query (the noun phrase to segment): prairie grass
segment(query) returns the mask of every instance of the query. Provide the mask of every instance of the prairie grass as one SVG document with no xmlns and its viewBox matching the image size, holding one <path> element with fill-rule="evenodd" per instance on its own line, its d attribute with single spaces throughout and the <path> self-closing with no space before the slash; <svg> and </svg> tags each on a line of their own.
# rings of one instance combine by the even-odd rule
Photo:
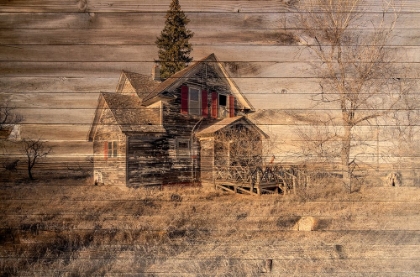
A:
<svg viewBox="0 0 420 277">
<path fill-rule="evenodd" d="M 413 253 L 412 246 L 420 244 L 417 231 L 420 226 L 417 206 L 420 199 L 418 188 L 392 188 L 367 186 L 357 192 L 349 194 L 331 179 L 299 189 L 296 194 L 251 196 L 235 194 L 215 190 L 210 186 L 171 186 L 136 189 L 121 187 L 93 186 L 90 178 L 78 178 L 60 179 L 55 178 L 31 183 L 10 183 L 0 186 L 0 207 L 3 215 L 0 219 L 0 271 L 2 276 L 80 276 L 129 274 L 139 276 L 257 276 L 267 272 L 266 260 L 272 262 L 272 275 L 279 276 L 315 274 L 323 276 L 339 272 L 380 272 L 383 268 L 383 259 L 393 259 L 394 268 L 384 267 L 390 272 L 420 271 L 414 260 L 420 258 L 418 251 Z M 315 232 L 300 232 L 292 229 L 301 217 L 313 216 L 318 222 Z M 360 244 L 365 247 L 359 252 Z"/>
</svg>

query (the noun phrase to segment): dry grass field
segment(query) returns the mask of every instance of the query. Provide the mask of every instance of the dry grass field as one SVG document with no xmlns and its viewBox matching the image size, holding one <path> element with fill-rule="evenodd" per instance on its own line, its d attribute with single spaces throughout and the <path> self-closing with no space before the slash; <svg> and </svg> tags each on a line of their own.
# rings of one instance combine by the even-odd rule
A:
<svg viewBox="0 0 420 277">
<path fill-rule="evenodd" d="M 321 183 L 299 190 L 297 194 L 250 196 L 217 191 L 209 184 L 193 187 L 177 186 L 143 189 L 92 185 L 91 178 L 82 175 L 47 177 L 38 173 L 41 178 L 30 183 L 24 179 L 6 182 L 0 186 L 0 225 L 0 276 L 262 276 L 420 276 L 420 217 L 418 210 L 420 195 L 418 187 L 388 187 L 369 185 L 362 186 L 359 191 L 349 194 L 332 180 L 324 179 Z M 303 227 L 297 224 L 300 219 L 310 217 L 313 222 L 313 231 L 300 231 Z"/>
<path fill-rule="evenodd" d="M 94 147 L 87 139 L 101 92 L 115 92 L 122 70 L 151 76 L 158 52 L 155 42 L 163 27 L 170 0 L 0 0 L 0 99 L 10 99 L 15 112 L 23 117 L 20 127 L 22 138 L 46 140 L 54 151 L 34 168 L 35 181 L 28 181 L 21 147 L 15 142 L 0 142 L 0 276 L 293 276 L 380 276 L 389 277 L 420 276 L 420 183 L 419 119 L 406 124 L 373 122 L 356 127 L 357 134 L 364 138 L 363 147 L 353 154 L 369 164 L 368 178 L 349 193 L 333 179 L 323 179 L 297 190 L 296 194 L 250 196 L 217 191 L 209 184 L 198 186 L 131 189 L 124 187 L 93 185 L 91 159 Z M 214 52 L 243 93 L 258 112 L 249 117 L 270 137 L 271 152 L 264 154 L 270 159 L 274 154 L 276 163 L 287 162 L 302 152 L 298 131 L 312 126 L 301 119 L 303 114 L 319 120 L 327 117 L 325 111 L 342 113 L 339 106 L 315 105 L 314 97 L 322 92 L 319 76 L 312 66 L 319 62 L 303 42 L 294 40 L 301 26 L 294 26 L 296 0 L 179 0 L 190 21 L 189 27 L 194 32 L 192 56 L 196 62 Z M 396 52 L 390 64 L 402 69 L 392 80 L 410 80 L 416 101 L 408 103 L 419 118 L 420 64 L 420 0 L 397 0 L 398 20 L 391 39 L 384 47 Z M 377 20 L 393 18 L 394 11 L 384 12 L 384 6 L 392 0 L 363 0 L 363 19 L 373 23 Z M 383 178 L 391 172 L 401 173 L 404 179 L 401 187 L 384 187 Z M 411 127 L 416 137 L 404 148 L 402 138 L 391 132 L 401 127 Z M 20 158 L 16 172 L 6 172 L 4 166 Z M 370 23 L 356 30 L 363 36 L 373 30 Z M 369 176 L 373 172 L 381 176 Z"/>
</svg>

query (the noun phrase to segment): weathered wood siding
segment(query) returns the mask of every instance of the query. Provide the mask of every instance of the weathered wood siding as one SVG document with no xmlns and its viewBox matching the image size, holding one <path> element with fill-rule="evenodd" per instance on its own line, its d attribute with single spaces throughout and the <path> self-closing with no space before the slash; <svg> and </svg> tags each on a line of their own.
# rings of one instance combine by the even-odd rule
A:
<svg viewBox="0 0 420 277">
<path fill-rule="evenodd" d="M 150 185 L 183 184 L 199 180 L 199 155 L 192 156 L 189 149 L 180 156 L 176 146 L 178 138 L 165 135 L 159 136 L 148 134 L 142 134 L 144 135 L 128 136 L 128 148 L 127 152 L 128 162 L 128 178 L 127 187 L 138 187 Z M 199 153 L 199 148 L 198 143 L 193 143 L 193 153 Z M 181 139 L 190 141 L 190 137 L 181 137 Z"/>
<path fill-rule="evenodd" d="M 200 168 L 201 176 L 201 180 L 205 182 L 212 182 L 214 177 L 215 155 L 214 143 L 214 139 L 212 138 L 208 138 L 204 139 L 200 140 L 201 147 Z"/>
<path fill-rule="evenodd" d="M 184 85 L 200 88 L 207 91 L 207 100 L 209 113 L 207 117 L 181 114 L 181 88 L 179 87 L 170 92 L 175 96 L 175 100 L 166 102 L 164 107 L 163 124 L 169 135 L 174 135 L 191 136 L 191 132 L 195 124 L 201 120 L 200 125 L 198 127 L 210 124 L 218 120 L 211 117 L 211 92 L 222 93 L 226 95 L 230 95 L 232 94 L 226 81 L 215 72 L 214 66 L 210 63 L 203 65 L 197 73 L 185 80 Z M 238 104 L 235 100 L 235 109 L 238 109 Z"/>
<path fill-rule="evenodd" d="M 168 152 L 171 165 L 171 170 L 166 175 L 166 183 L 181 183 L 190 182 L 195 180 L 199 180 L 200 164 L 200 146 L 195 135 L 196 131 L 201 127 L 215 122 L 219 119 L 212 118 L 210 113 L 211 107 L 211 92 L 215 92 L 222 93 L 226 95 L 232 95 L 229 87 L 224 78 L 220 78 L 221 74 L 216 72 L 215 65 L 211 63 L 207 63 L 202 65 L 194 75 L 185 79 L 184 85 L 198 87 L 207 91 L 207 100 L 209 113 L 207 117 L 185 114 L 181 114 L 181 87 L 176 88 L 174 91 L 169 91 L 175 96 L 174 100 L 163 103 L 163 116 L 162 121 L 164 127 L 167 131 Z M 189 140 L 191 150 L 189 157 L 177 158 L 177 138 Z M 238 104 L 235 100 L 235 109 Z"/>
<path fill-rule="evenodd" d="M 130 187 L 137 187 L 145 185 L 189 183 L 200 181 L 200 145 L 194 133 L 201 127 L 216 122 L 219 118 L 213 118 L 210 112 L 207 117 L 181 114 L 181 87 L 177 87 L 172 91 L 168 91 L 174 96 L 174 100 L 167 100 L 161 101 L 144 108 L 147 112 L 138 120 L 140 125 L 145 123 L 155 125 L 161 124 L 167 132 L 158 137 L 134 131 L 127 134 L 128 138 L 127 155 L 128 166 L 126 170 L 126 184 Z M 213 62 L 200 65 L 195 75 L 187 77 L 182 85 L 197 87 L 210 92 L 206 94 L 208 106 L 208 110 L 211 110 L 212 101 L 211 92 L 223 93 L 228 98 L 232 93 L 228 84 L 220 71 Z M 108 162 L 104 164 L 95 163 L 95 174 L 104 171 L 100 178 L 111 179 L 101 167 L 108 165 L 112 168 L 117 168 Z M 121 85 L 122 93 L 129 94 L 134 92 L 132 87 L 127 81 Z M 104 114 L 100 124 L 111 124 Z M 95 141 L 95 152 L 99 151 L 100 145 Z M 230 116 L 230 112 L 225 114 L 226 118 Z M 179 145 L 184 145 L 184 149 L 180 149 Z M 234 107 L 239 105 L 236 100 Z M 114 129 L 119 127 L 113 125 Z"/>
<path fill-rule="evenodd" d="M 138 187 L 148 185 L 160 185 L 164 182 L 165 174 L 170 167 L 170 163 L 168 159 L 168 145 L 166 139 L 159 136 L 148 134 L 132 136 L 128 137 L 128 146 L 127 155 L 128 165 L 127 169 L 128 179 L 127 187 Z"/>
<path fill-rule="evenodd" d="M 97 129 L 95 139 L 93 142 L 93 157 L 94 177 L 96 181 L 105 185 L 109 185 L 126 186 L 126 137 L 119 128 L 110 110 L 106 108 L 104 110 Z M 110 156 L 107 154 L 114 150 L 108 148 L 108 142 L 117 142 L 117 157 L 114 157 L 113 152 Z"/>
</svg>

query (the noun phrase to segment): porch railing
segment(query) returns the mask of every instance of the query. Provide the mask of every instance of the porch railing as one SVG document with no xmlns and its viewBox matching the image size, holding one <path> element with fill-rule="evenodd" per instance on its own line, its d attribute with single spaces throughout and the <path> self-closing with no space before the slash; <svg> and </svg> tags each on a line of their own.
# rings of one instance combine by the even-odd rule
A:
<svg viewBox="0 0 420 277">
<path fill-rule="evenodd" d="M 295 167 L 290 167 L 286 168 L 281 166 L 219 166 L 215 168 L 214 176 L 214 180 L 227 181 L 234 183 L 240 183 L 256 185 L 259 184 L 266 184 L 270 183 L 283 185 L 287 189 L 291 189 L 295 188 L 297 184 L 298 171 Z"/>
</svg>

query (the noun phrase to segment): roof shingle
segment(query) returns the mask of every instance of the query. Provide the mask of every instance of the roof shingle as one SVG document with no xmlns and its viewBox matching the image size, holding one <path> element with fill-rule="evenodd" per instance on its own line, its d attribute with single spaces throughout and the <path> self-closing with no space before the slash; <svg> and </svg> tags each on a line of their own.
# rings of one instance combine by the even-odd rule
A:
<svg viewBox="0 0 420 277">
<path fill-rule="evenodd" d="M 136 91 L 137 94 L 142 98 L 150 94 L 156 87 L 160 85 L 160 82 L 154 80 L 149 76 L 137 73 L 125 71 L 123 71 L 123 73 Z"/>
<path fill-rule="evenodd" d="M 141 105 L 141 99 L 136 95 L 125 95 L 113 93 L 101 93 L 105 101 L 114 116 L 115 119 L 123 132 L 165 132 L 165 130 L 160 123 L 160 109 L 146 107 Z"/>
</svg>

